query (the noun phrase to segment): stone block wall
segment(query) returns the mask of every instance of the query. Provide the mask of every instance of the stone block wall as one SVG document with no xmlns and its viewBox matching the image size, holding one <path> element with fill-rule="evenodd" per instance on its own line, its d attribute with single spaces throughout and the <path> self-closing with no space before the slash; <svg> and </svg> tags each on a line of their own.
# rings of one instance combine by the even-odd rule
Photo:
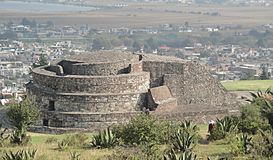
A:
<svg viewBox="0 0 273 160">
<path fill-rule="evenodd" d="M 44 70 L 40 69 L 36 69 L 32 74 L 33 78 L 33 83 L 55 90 L 57 92 L 66 92 L 70 93 L 77 92 L 82 92 L 98 94 L 99 93 L 121 93 L 142 92 L 146 92 L 149 87 L 149 72 L 143 72 L 131 74 L 127 74 L 112 76 L 75 76 L 71 75 L 65 76 L 58 76 Z"/>
<path fill-rule="evenodd" d="M 38 101 L 42 111 L 48 111 L 49 107 L 49 101 L 54 101 L 54 107 L 56 112 L 88 112 L 99 113 L 118 112 L 122 112 L 141 111 L 141 108 L 147 104 L 146 96 L 147 92 L 141 93 L 116 94 L 86 94 L 60 93 L 56 93 L 48 91 L 47 92 L 42 88 L 40 88 L 34 84 L 28 84 L 28 88 L 29 94 L 37 96 L 36 101 Z"/>
<path fill-rule="evenodd" d="M 162 86 L 164 82 L 163 80 L 163 76 L 166 74 L 183 74 L 183 63 L 175 62 L 171 62 L 153 61 L 147 61 L 147 60 L 142 62 L 143 64 L 143 71 L 148 72 L 150 72 L 150 84 L 151 88 L 155 87 Z"/>
</svg>

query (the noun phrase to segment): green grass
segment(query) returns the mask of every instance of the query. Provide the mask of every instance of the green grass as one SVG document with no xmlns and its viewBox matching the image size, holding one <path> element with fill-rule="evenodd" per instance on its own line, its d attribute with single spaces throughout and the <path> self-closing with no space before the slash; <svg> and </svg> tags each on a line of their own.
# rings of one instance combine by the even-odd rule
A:
<svg viewBox="0 0 273 160">
<path fill-rule="evenodd" d="M 265 90 L 270 87 L 272 88 L 273 86 L 273 80 L 243 80 L 239 81 L 233 81 L 221 82 L 221 83 L 227 90 L 232 91 L 257 91 L 258 89 L 263 90 Z"/>
<path fill-rule="evenodd" d="M 33 149 L 37 149 L 37 159 L 58 160 L 68 160 L 71 152 L 77 151 L 76 152 L 81 154 L 81 158 L 87 160 L 101 159 L 106 156 L 111 155 L 116 149 L 93 149 L 89 147 L 70 147 L 66 150 L 62 151 L 58 150 L 58 146 L 57 143 L 45 143 L 47 139 L 53 137 L 59 140 L 65 139 L 69 134 L 65 134 L 57 135 L 48 134 L 32 133 L 28 133 L 32 138 L 32 143 L 26 147 L 19 146 L 13 147 L 0 148 L 0 159 L 5 151 L 11 150 L 14 151 L 19 150 L 25 148 Z M 207 157 L 214 158 L 220 155 L 228 155 L 230 152 L 230 147 L 226 144 L 216 142 L 211 142 L 207 144 L 199 144 L 195 147 L 194 152 L 198 157 L 198 159 L 202 159 L 207 160 Z M 206 124 L 199 124 L 199 133 L 205 141 L 207 134 L 207 129 L 208 129 Z M 91 141 L 92 134 L 87 134 L 90 138 L 87 142 Z M 164 144 L 161 148 L 164 149 Z"/>
</svg>

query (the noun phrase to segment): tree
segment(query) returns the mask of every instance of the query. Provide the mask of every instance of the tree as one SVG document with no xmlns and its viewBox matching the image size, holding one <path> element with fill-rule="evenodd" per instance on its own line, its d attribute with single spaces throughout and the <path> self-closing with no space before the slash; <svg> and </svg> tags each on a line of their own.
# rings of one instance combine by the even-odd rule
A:
<svg viewBox="0 0 273 160">
<path fill-rule="evenodd" d="M 24 99 L 24 100 L 18 103 L 16 102 L 12 103 L 9 108 L 7 112 L 7 115 L 11 124 L 15 127 L 15 129 L 11 137 L 11 142 L 17 144 L 21 145 L 22 144 L 26 144 L 28 143 L 30 139 L 26 134 L 26 132 L 30 125 L 32 125 L 38 120 L 39 116 L 39 111 L 32 101 L 29 99 Z"/>
<path fill-rule="evenodd" d="M 136 51 L 134 52 L 141 50 L 141 45 L 138 41 L 134 41 L 133 46 L 132 44 L 133 51 Z"/>
<path fill-rule="evenodd" d="M 109 41 L 102 37 L 99 37 L 95 39 L 94 38 L 92 46 L 92 50 L 96 50 L 94 51 L 98 50 L 105 49 L 110 49 L 111 47 L 111 45 Z"/>
<path fill-rule="evenodd" d="M 0 39 L 7 39 L 14 40 L 18 39 L 18 37 L 16 33 L 12 31 L 5 31 L 2 35 L 0 32 Z"/>
<path fill-rule="evenodd" d="M 268 70 L 264 65 L 262 68 L 262 72 L 259 78 L 262 80 L 264 80 L 269 79 L 269 75 L 271 74 L 268 74 Z"/>
<path fill-rule="evenodd" d="M 189 27 L 189 22 L 187 21 L 186 20 L 185 24 L 184 24 L 186 29 L 190 28 Z"/>
<path fill-rule="evenodd" d="M 49 64 L 46 58 L 42 53 L 39 58 L 39 61 L 33 64 L 33 66 L 34 68 L 44 66 Z"/>
</svg>

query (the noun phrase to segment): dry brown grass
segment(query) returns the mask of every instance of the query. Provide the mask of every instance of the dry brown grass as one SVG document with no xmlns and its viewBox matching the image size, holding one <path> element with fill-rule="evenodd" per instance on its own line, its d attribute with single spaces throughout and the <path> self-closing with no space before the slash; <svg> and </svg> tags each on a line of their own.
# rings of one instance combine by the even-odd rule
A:
<svg viewBox="0 0 273 160">
<path fill-rule="evenodd" d="M 106 9 L 95 11 L 85 12 L 57 13 L 59 14 L 49 13 L 36 13 L 29 11 L 0 11 L 0 21 L 6 21 L 10 20 L 17 21 L 24 17 L 33 18 L 39 21 L 53 20 L 58 25 L 88 24 L 99 27 L 126 26 L 132 26 L 130 27 L 151 25 L 155 26 L 166 23 L 177 24 L 182 24 L 186 21 L 194 25 L 233 25 L 254 26 L 268 23 L 272 23 L 273 15 L 273 7 L 263 7 L 255 6 L 251 7 L 205 6 L 186 6 L 175 4 L 168 4 L 162 3 L 156 4 L 152 3 L 148 4 L 134 3 L 130 3 L 129 6 L 122 9 Z M 218 11 L 222 16 L 211 16 L 200 14 L 190 14 L 191 11 L 204 13 L 207 12 L 214 12 Z M 166 12 L 166 10 L 171 11 L 179 11 L 177 12 Z M 107 0 L 102 3 L 107 4 Z M 112 4 L 117 2 L 113 0 Z"/>
</svg>

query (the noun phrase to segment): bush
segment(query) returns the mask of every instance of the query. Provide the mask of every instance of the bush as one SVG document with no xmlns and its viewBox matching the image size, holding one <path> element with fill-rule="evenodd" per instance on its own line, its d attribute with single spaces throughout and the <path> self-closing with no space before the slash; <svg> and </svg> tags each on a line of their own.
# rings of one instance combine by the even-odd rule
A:
<svg viewBox="0 0 273 160">
<path fill-rule="evenodd" d="M 118 148 L 116 148 L 112 155 L 106 157 L 105 159 L 110 160 L 162 160 L 162 156 L 159 151 L 159 149 L 157 145 L 147 146 L 149 145 L 140 145 L 136 147 L 130 147 L 122 148 L 124 147 Z"/>
<path fill-rule="evenodd" d="M 26 135 L 26 132 L 30 125 L 31 125 L 35 123 L 39 116 L 39 112 L 35 105 L 28 99 L 26 99 L 19 103 L 14 103 L 12 104 L 7 112 L 7 116 L 8 116 L 11 123 L 15 128 L 15 129 L 11 137 L 11 143 L 21 145 L 25 145 L 31 141 L 30 137 Z"/>
<path fill-rule="evenodd" d="M 26 99 L 19 103 L 15 103 L 11 104 L 8 111 L 7 112 L 7 116 L 8 116 L 11 123 L 16 129 L 23 131 L 23 130 L 27 130 L 29 126 L 33 124 L 37 121 L 39 116 L 39 112 L 37 108 L 29 99 Z"/>
<path fill-rule="evenodd" d="M 260 108 L 261 107 L 255 104 L 249 104 L 247 105 L 242 107 L 241 114 L 241 121 L 238 128 L 240 128 L 238 129 L 244 133 L 256 134 L 259 128 L 260 128 L 263 130 L 265 130 L 269 128 L 269 125 L 267 119 L 261 116 Z"/>
<path fill-rule="evenodd" d="M 225 137 L 225 136 L 224 132 L 219 129 L 216 127 L 216 129 L 212 130 L 209 136 L 208 137 L 208 141 L 212 141 L 224 139 Z"/>
<path fill-rule="evenodd" d="M 5 146 L 8 139 L 10 135 L 8 134 L 7 133 L 8 128 L 7 130 L 7 128 L 3 129 L 2 128 L 2 124 L 0 124 L 0 147 L 4 147 Z"/>
<path fill-rule="evenodd" d="M 209 141 L 211 141 L 223 139 L 228 135 L 231 133 L 232 133 L 236 132 L 238 124 L 238 120 L 237 117 L 229 117 L 227 116 L 222 119 L 217 119 L 216 124 L 216 128 L 213 130 L 211 132 L 208 138 Z"/>
<path fill-rule="evenodd" d="M 142 114 L 135 117 L 127 124 L 114 127 L 114 132 L 118 138 L 122 139 L 123 142 L 127 145 L 132 145 L 149 144 L 156 143 L 158 144 L 164 141 L 169 138 L 164 138 L 164 130 L 161 125 L 159 121 L 158 121 L 150 115 L 149 115 Z"/>
<path fill-rule="evenodd" d="M 255 155 L 269 158 L 271 157 L 272 159 L 273 155 L 273 132 L 268 131 L 266 132 L 259 130 L 259 135 L 258 133 L 253 141 L 254 143 L 254 151 L 253 155 Z"/>
<path fill-rule="evenodd" d="M 67 140 L 68 146 L 80 147 L 85 145 L 86 143 L 87 145 L 87 140 L 89 139 L 87 135 L 83 133 L 75 133 L 77 134 L 70 135 L 65 138 L 66 142 Z"/>
<path fill-rule="evenodd" d="M 240 155 L 250 154 L 253 148 L 253 144 L 252 137 L 248 136 L 250 135 L 245 134 L 241 134 L 239 135 L 232 135 L 226 139 L 229 143 L 231 148 L 232 153 L 235 155 L 239 155 L 242 154 Z"/>
<path fill-rule="evenodd" d="M 59 142 L 57 141 L 59 140 L 55 137 L 49 137 L 51 138 L 47 138 L 45 142 L 45 143 L 50 144 Z"/>
</svg>

